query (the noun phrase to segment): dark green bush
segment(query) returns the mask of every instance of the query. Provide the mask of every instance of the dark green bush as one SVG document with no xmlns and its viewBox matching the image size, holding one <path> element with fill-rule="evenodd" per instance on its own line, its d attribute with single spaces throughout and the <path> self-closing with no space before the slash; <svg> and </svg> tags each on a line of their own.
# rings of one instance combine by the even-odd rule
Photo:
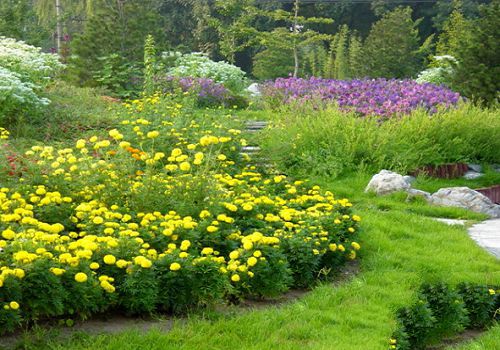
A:
<svg viewBox="0 0 500 350">
<path fill-rule="evenodd" d="M 428 303 L 425 299 L 421 299 L 412 306 L 400 309 L 397 313 L 397 319 L 401 326 L 403 332 L 406 334 L 408 343 L 411 347 L 405 348 L 401 343 L 397 349 L 410 349 L 415 350 L 420 349 L 424 349 L 431 339 L 431 333 L 437 322 Z"/>
<path fill-rule="evenodd" d="M 426 299 L 433 314 L 436 319 L 436 326 L 432 333 L 437 337 L 457 333 L 463 331 L 468 321 L 467 314 L 463 300 L 456 290 L 453 289 L 445 283 L 437 283 L 433 284 L 424 284 L 421 288 L 420 294 Z"/>
<path fill-rule="evenodd" d="M 490 325 L 493 321 L 494 314 L 496 310 L 495 305 L 496 301 L 495 294 L 490 293 L 492 289 L 487 286 L 468 283 L 463 283 L 458 286 L 458 292 L 464 300 L 466 309 L 467 309 L 469 320 L 467 327 L 470 328 L 480 329 Z"/>
</svg>

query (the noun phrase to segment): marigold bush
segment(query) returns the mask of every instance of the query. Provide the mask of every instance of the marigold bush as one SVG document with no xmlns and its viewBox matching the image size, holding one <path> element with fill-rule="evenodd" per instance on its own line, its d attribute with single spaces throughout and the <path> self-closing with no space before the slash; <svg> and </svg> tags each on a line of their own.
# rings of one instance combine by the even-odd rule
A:
<svg viewBox="0 0 500 350">
<path fill-rule="evenodd" d="M 354 259 L 360 246 L 355 242 L 360 218 L 351 213 L 351 203 L 304 181 L 293 181 L 280 174 L 266 175 L 248 163 L 248 158 L 240 153 L 241 146 L 247 144 L 231 116 L 218 116 L 217 120 L 192 115 L 177 103 L 157 95 L 146 99 L 127 102 L 120 126 L 104 135 L 78 140 L 71 149 L 36 144 L 23 155 L 4 161 L 0 168 L 3 181 L 0 193 L 0 330 L 11 331 L 23 321 L 70 315 L 82 317 L 117 309 L 133 314 L 146 314 L 159 311 L 182 312 L 196 306 L 205 306 L 227 297 L 274 296 L 293 286 L 310 286 L 316 273 L 324 267 L 335 268 L 345 260 Z"/>
</svg>

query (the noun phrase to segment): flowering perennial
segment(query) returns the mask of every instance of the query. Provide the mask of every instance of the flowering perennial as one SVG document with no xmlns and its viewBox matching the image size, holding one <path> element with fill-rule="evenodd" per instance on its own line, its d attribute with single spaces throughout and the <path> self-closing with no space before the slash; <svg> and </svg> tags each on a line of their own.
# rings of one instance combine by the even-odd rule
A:
<svg viewBox="0 0 500 350">
<path fill-rule="evenodd" d="M 0 330 L 13 330 L 23 320 L 73 314 L 84 316 L 117 308 L 132 314 L 146 314 L 155 311 L 179 312 L 194 306 L 209 304 L 228 295 L 275 296 L 293 286 L 310 286 L 322 270 L 334 268 L 346 260 L 355 259 L 360 247 L 356 240 L 360 217 L 351 213 L 351 203 L 304 181 L 290 179 L 280 174 L 266 175 L 248 163 L 248 157 L 240 154 L 240 148 L 247 143 L 229 115 L 213 121 L 186 114 L 182 106 L 157 95 L 150 98 L 128 102 L 120 125 L 103 135 L 78 140 L 72 148 L 58 148 L 38 144 L 16 159 L 17 171 L 12 173 L 7 159 L 0 168 L 1 176 L 10 181 L 0 186 Z"/>
</svg>

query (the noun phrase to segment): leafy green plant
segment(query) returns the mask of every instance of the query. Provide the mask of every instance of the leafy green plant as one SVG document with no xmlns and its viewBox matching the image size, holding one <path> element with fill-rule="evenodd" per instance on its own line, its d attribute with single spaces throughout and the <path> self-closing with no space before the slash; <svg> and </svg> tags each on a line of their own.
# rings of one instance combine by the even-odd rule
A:
<svg viewBox="0 0 500 350">
<path fill-rule="evenodd" d="M 128 61 L 123 57 L 118 54 L 114 53 L 107 56 L 104 56 L 97 58 L 101 65 L 99 69 L 94 71 L 93 75 L 93 79 L 112 94 L 121 98 L 129 98 L 136 95 L 140 89 L 140 70 L 135 64 Z"/>
<path fill-rule="evenodd" d="M 410 347 L 405 348 L 409 350 L 425 349 L 425 346 L 429 343 L 431 333 L 436 324 L 436 319 L 433 315 L 428 303 L 425 299 L 421 299 L 411 306 L 398 310 L 397 314 L 397 318 L 406 336 L 407 341 Z M 397 349 L 405 349 L 403 343 L 400 343 Z"/>
<path fill-rule="evenodd" d="M 488 286 L 469 283 L 463 283 L 458 286 L 458 292 L 463 299 L 468 313 L 469 321 L 467 325 L 468 328 L 483 328 L 489 325 L 493 322 L 493 317 L 496 310 L 495 307 L 495 290 L 487 287 Z"/>
</svg>

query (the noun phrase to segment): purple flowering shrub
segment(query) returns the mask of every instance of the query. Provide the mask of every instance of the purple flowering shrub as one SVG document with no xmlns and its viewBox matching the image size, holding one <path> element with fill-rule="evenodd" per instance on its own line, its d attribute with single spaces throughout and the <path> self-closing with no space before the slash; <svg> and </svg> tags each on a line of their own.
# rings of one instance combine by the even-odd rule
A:
<svg viewBox="0 0 500 350">
<path fill-rule="evenodd" d="M 235 97 L 223 84 L 217 83 L 213 80 L 208 78 L 164 76 L 162 77 L 157 77 L 155 82 L 160 89 L 165 93 L 187 93 L 196 100 L 196 104 L 201 107 L 214 106 L 228 106 L 235 103 Z"/>
<path fill-rule="evenodd" d="M 432 113 L 436 111 L 438 107 L 449 107 L 454 106 L 460 101 L 460 95 L 444 87 L 431 84 L 419 84 L 412 80 L 363 79 L 346 81 L 326 79 L 312 77 L 308 79 L 298 78 L 280 78 L 265 84 L 262 88 L 263 97 L 265 102 L 272 106 L 286 105 L 296 103 L 302 104 L 311 101 L 315 107 L 319 108 L 332 102 L 337 104 L 340 110 L 354 111 L 363 116 L 375 116 L 390 117 L 396 115 L 407 114 L 418 108 L 422 108 Z"/>
</svg>

